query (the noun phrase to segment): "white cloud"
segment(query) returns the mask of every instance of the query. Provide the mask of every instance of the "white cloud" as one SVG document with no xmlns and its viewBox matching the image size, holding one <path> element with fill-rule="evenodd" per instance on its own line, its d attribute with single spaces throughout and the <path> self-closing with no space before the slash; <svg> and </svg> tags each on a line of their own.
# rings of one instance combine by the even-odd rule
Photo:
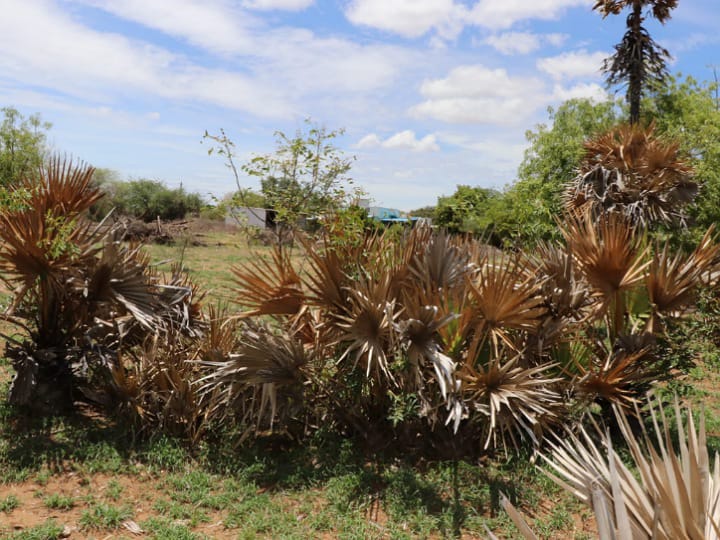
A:
<svg viewBox="0 0 720 540">
<path fill-rule="evenodd" d="M 259 19 L 239 7 L 220 0 L 70 0 L 76 3 L 92 6 L 117 16 L 161 31 L 169 35 L 185 39 L 192 45 L 199 46 L 217 53 L 228 53 L 247 52 L 254 48 L 252 28 L 260 23 Z"/>
<path fill-rule="evenodd" d="M 366 149 L 375 148 L 381 146 L 381 141 L 377 134 L 372 133 L 363 137 L 354 147 L 361 149 Z"/>
<path fill-rule="evenodd" d="M 521 122 L 536 109 L 543 98 L 543 82 L 535 78 L 517 77 L 512 79 L 504 69 L 490 69 L 481 65 L 457 66 L 444 79 L 427 80 L 422 84 L 420 92 L 427 100 L 411 108 L 410 113 L 416 116 L 432 118 L 446 122 L 460 123 L 511 124 Z"/>
<path fill-rule="evenodd" d="M 500 52 L 507 55 L 518 54 L 527 54 L 536 50 L 544 43 L 548 43 L 555 46 L 559 46 L 567 39 L 567 35 L 555 33 L 553 34 L 538 34 L 527 32 L 507 32 L 487 37 L 483 42 L 491 46 Z"/>
<path fill-rule="evenodd" d="M 465 26 L 473 25 L 495 30 L 509 28 L 518 22 L 533 19 L 556 19 L 568 8 L 585 5 L 588 0 L 478 0 L 473 6 L 457 0 L 351 0 L 345 11 L 345 15 L 353 24 L 366 26 L 395 33 L 408 38 L 417 38 L 434 29 L 442 37 L 451 39 L 457 36 Z"/>
<path fill-rule="evenodd" d="M 565 88 L 559 85 L 554 86 L 553 98 L 562 101 L 579 98 L 588 98 L 600 102 L 608 99 L 608 94 L 605 89 L 596 83 L 579 83 L 569 88 Z"/>
<path fill-rule="evenodd" d="M 299 11 L 305 9 L 315 3 L 314 0 L 244 0 L 246 1 L 242 4 L 251 9 L 266 10 L 278 10 Z"/>
<path fill-rule="evenodd" d="M 420 139 L 417 139 L 415 132 L 411 130 L 404 130 L 393 135 L 382 141 L 378 135 L 374 133 L 369 134 L 363 137 L 354 147 L 361 149 L 368 149 L 380 147 L 388 149 L 399 149 L 410 150 L 416 152 L 436 152 L 440 149 L 436 141 L 436 136 L 431 133 Z"/>
<path fill-rule="evenodd" d="M 421 36 L 434 28 L 438 30 L 441 35 L 448 37 L 454 37 L 462 28 L 462 15 L 464 8 L 451 0 L 353 0 L 348 6 L 345 12 L 346 17 L 355 25 L 362 25 L 396 33 L 409 38 L 413 38 Z"/>
<path fill-rule="evenodd" d="M 129 91 L 134 91 L 175 100 L 198 101 L 269 117 L 291 114 L 292 110 L 287 100 L 270 84 L 241 73 L 205 67 L 190 62 L 185 58 L 158 47 L 129 39 L 119 34 L 99 32 L 80 25 L 50 2 L 39 0 L 6 0 L 6 13 L 0 20 L 0 70 L 5 76 L 21 80 L 25 83 L 87 98 L 106 101 Z M 32 33 L 27 32 L 27 28 L 34 28 Z"/>
<path fill-rule="evenodd" d="M 587 0 L 479 0 L 473 7 L 469 13 L 468 20 L 476 25 L 496 30 L 508 28 L 520 21 L 534 19 L 548 20 L 557 18 L 568 8 L 587 5 Z"/>
<path fill-rule="evenodd" d="M 587 77 L 596 78 L 601 76 L 601 68 L 603 61 L 609 54 L 601 51 L 590 53 L 584 50 L 564 53 L 557 56 L 544 58 L 537 60 L 537 68 L 548 74 L 556 80 L 582 78 Z"/>
<path fill-rule="evenodd" d="M 160 31 L 208 51 L 225 55 L 231 62 L 236 61 L 243 70 L 272 84 L 276 91 L 287 92 L 289 99 L 296 99 L 305 93 L 346 92 L 360 92 L 377 89 L 393 81 L 402 67 L 410 65 L 412 54 L 399 48 L 388 45 L 361 45 L 342 38 L 319 38 L 310 30 L 288 27 L 268 28 L 262 20 L 226 0 L 111 0 L 71 0 L 80 3 L 93 5 L 114 15 Z M 300 0 L 261 0 L 269 4 L 300 2 Z"/>
<path fill-rule="evenodd" d="M 483 41 L 504 54 L 527 54 L 540 48 L 540 39 L 537 34 L 522 32 L 507 32 L 501 34 L 490 36 Z"/>
<path fill-rule="evenodd" d="M 439 146 L 437 145 L 435 135 L 430 134 L 418 140 L 414 132 L 410 130 L 406 130 L 393 135 L 382 143 L 383 147 L 390 148 L 408 149 L 413 151 L 422 152 L 439 151 Z"/>
</svg>

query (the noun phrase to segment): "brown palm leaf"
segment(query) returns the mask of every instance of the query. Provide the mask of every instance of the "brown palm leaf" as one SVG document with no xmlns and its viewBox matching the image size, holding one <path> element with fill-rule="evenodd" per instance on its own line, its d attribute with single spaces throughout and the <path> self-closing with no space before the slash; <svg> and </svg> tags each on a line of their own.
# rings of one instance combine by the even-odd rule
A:
<svg viewBox="0 0 720 540">
<path fill-rule="evenodd" d="M 484 265 L 479 269 L 474 277 L 468 277 L 467 281 L 470 298 L 470 307 L 474 312 L 476 321 L 473 330 L 473 338 L 469 349 L 468 358 L 475 358 L 482 345 L 489 339 L 493 346 L 493 350 L 497 351 L 502 343 L 518 351 L 522 345 L 512 337 L 512 330 L 531 332 L 537 330 L 545 310 L 540 292 L 540 283 L 537 276 L 528 275 L 527 262 L 518 256 L 505 255 L 501 253 L 495 253 L 488 256 Z"/>
<path fill-rule="evenodd" d="M 76 164 L 69 160 L 54 156 L 41 169 L 39 176 L 39 184 L 33 179 L 28 179 L 25 184 L 31 194 L 29 204 L 43 213 L 50 212 L 55 215 L 61 215 L 71 218 L 87 210 L 104 195 L 98 186 L 94 184 L 92 180 L 95 169 L 82 163 Z"/>
<path fill-rule="evenodd" d="M 622 125 L 585 143 L 586 153 L 577 176 L 568 186 L 565 195 L 566 206 L 572 213 L 590 207 L 595 214 L 599 212 L 621 212 L 635 222 L 647 225 L 656 222 L 671 222 L 685 219 L 683 208 L 696 197 L 698 186 L 692 179 L 693 169 L 680 156 L 678 142 L 668 142 L 655 136 L 654 127 L 644 128 L 637 125 Z"/>
<path fill-rule="evenodd" d="M 462 391 L 466 405 L 473 411 L 479 413 L 484 424 L 485 439 L 484 448 L 499 447 L 509 448 L 508 439 L 516 449 L 520 446 L 517 437 L 523 438 L 528 437 L 535 445 L 539 444 L 544 432 L 553 424 L 557 423 L 561 416 L 562 400 L 554 385 L 560 380 L 548 374 L 555 367 L 552 363 L 530 368 L 519 366 L 519 357 L 516 356 L 504 361 L 492 360 L 487 366 L 475 368 L 466 363 L 457 373 L 462 382 Z"/>
<path fill-rule="evenodd" d="M 710 462 L 707 445 L 704 416 L 700 417 L 699 429 L 695 427 L 692 411 L 688 408 L 684 415 L 676 399 L 674 407 L 677 447 L 673 442 L 672 427 L 661 404 L 649 398 L 649 411 L 643 413 L 636 407 L 634 413 L 638 418 L 650 416 L 654 430 L 654 438 L 643 428 L 641 436 L 636 435 L 627 418 L 626 412 L 616 408 L 615 413 L 618 424 L 632 456 L 632 462 L 628 465 L 613 448 L 612 437 L 595 425 L 595 436 L 582 428 L 577 434 L 570 432 L 552 445 L 552 456 L 542 456 L 551 469 L 545 473 L 558 484 L 586 504 L 593 507 L 599 524 L 619 538 L 638 540 L 648 539 L 665 540 L 720 539 L 720 461 L 716 455 L 713 468 Z"/>
<path fill-rule="evenodd" d="M 395 299 L 390 296 L 391 277 L 387 275 L 379 281 L 372 281 L 368 278 L 361 278 L 352 289 L 347 289 L 346 313 L 335 315 L 336 325 L 341 332 L 338 341 L 343 349 L 341 360 L 353 355 L 355 362 L 363 366 L 368 377 L 372 374 L 375 381 L 382 379 L 394 380 L 389 368 L 389 359 L 398 346 L 398 339 L 396 327 L 396 320 L 399 315 Z"/>
<path fill-rule="evenodd" d="M 672 256 L 667 245 L 661 250 L 657 246 L 647 279 L 647 284 L 649 300 L 653 308 L 653 312 L 648 325 L 651 332 L 659 331 L 660 319 L 665 315 L 678 315 L 689 306 L 694 304 L 698 288 L 706 283 L 707 277 L 714 265 L 720 251 L 720 246 L 715 240 L 712 227 L 706 233 L 694 251 L 689 256 L 679 252 Z"/>
<path fill-rule="evenodd" d="M 610 301 L 615 293 L 629 289 L 641 283 L 645 277 L 645 272 L 651 261 L 644 260 L 648 248 L 643 246 L 643 238 L 635 227 L 622 215 L 615 213 L 600 215 L 597 225 L 589 211 L 568 217 L 562 232 L 585 278 L 594 290 L 598 294 L 606 301 Z"/>
<path fill-rule="evenodd" d="M 612 351 L 606 352 L 602 343 L 596 343 L 595 354 L 585 363 L 579 358 L 575 358 L 575 368 L 578 375 L 574 385 L 579 395 L 594 400 L 598 400 L 625 408 L 633 406 L 639 396 L 643 395 L 651 384 L 667 377 L 660 361 L 655 355 L 655 337 L 647 332 L 619 337 Z"/>
<path fill-rule="evenodd" d="M 456 241 L 446 233 L 441 232 L 432 235 L 421 251 L 412 258 L 409 262 L 410 269 L 414 278 L 427 290 L 440 292 L 454 289 L 458 287 L 464 287 L 464 283 L 470 261 L 470 253 L 466 245 Z"/>
<path fill-rule="evenodd" d="M 304 297 L 301 287 L 301 281 L 292 265 L 291 251 L 278 245 L 273 249 L 272 260 L 258 258 L 231 269 L 240 288 L 236 290 L 238 302 L 245 307 L 250 308 L 243 316 L 267 315 L 292 315 L 297 313 L 303 305 Z"/>
<path fill-rule="evenodd" d="M 258 426 L 267 418 L 271 429 L 282 407 L 280 401 L 287 402 L 301 393 L 306 378 L 302 370 L 311 358 L 303 345 L 291 335 L 274 333 L 267 326 L 247 322 L 243 327 L 238 351 L 221 359 L 201 360 L 198 364 L 209 373 L 198 381 L 201 395 L 210 401 L 208 413 L 210 417 L 221 419 L 231 414 L 240 414 L 242 420 Z"/>
</svg>

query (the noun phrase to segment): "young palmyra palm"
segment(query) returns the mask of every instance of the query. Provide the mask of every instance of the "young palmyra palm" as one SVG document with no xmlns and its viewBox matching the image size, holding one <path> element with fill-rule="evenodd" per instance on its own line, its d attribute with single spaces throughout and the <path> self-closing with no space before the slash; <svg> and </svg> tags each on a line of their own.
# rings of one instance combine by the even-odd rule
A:
<svg viewBox="0 0 720 540">
<path fill-rule="evenodd" d="M 650 398 L 645 413 L 636 410 L 635 416 L 652 418 L 652 434 L 643 429 L 639 435 L 634 432 L 625 413 L 615 408 L 616 419 L 631 456 L 631 464 L 627 464 L 615 450 L 611 436 L 596 424 L 591 432 L 582 428 L 577 432 L 568 432 L 551 445 L 551 454 L 542 456 L 548 467 L 545 472 L 554 482 L 594 510 L 600 539 L 615 538 L 619 540 L 669 540 L 698 539 L 715 540 L 720 537 L 720 458 L 716 455 L 712 465 L 708 454 L 704 416 L 700 415 L 699 428 L 695 426 L 691 409 L 682 412 L 676 398 L 674 409 L 675 422 L 667 418 L 662 405 Z M 503 505 L 526 539 L 536 538 L 522 516 L 504 498 Z"/>
</svg>

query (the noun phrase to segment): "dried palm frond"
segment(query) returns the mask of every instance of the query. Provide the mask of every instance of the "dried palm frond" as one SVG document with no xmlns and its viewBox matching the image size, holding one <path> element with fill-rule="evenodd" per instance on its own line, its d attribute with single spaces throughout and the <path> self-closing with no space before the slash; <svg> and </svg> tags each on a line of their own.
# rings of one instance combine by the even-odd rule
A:
<svg viewBox="0 0 720 540">
<path fill-rule="evenodd" d="M 541 244 L 536 247 L 536 252 L 531 259 L 532 265 L 528 271 L 537 275 L 547 276 L 540 285 L 548 315 L 558 319 L 566 318 L 575 321 L 581 321 L 587 318 L 589 314 L 587 309 L 592 303 L 589 293 L 588 287 L 576 265 L 570 252 L 557 246 L 546 244 Z"/>
<path fill-rule="evenodd" d="M 101 257 L 88 277 L 83 293 L 90 303 L 115 303 L 121 305 L 141 325 L 154 333 L 162 327 L 162 321 L 159 316 L 161 305 L 153 282 L 148 273 L 149 256 L 138 246 L 126 247 L 114 242 L 106 242 Z"/>
<path fill-rule="evenodd" d="M 184 346 L 180 335 L 161 336 L 152 335 L 126 359 L 122 355 L 109 371 L 108 392 L 116 415 L 128 416 L 137 423 L 142 431 L 153 431 L 158 430 L 178 436 L 183 436 L 195 440 L 201 435 L 204 425 L 204 409 L 195 381 L 199 378 L 198 367 L 193 361 L 194 352 Z"/>
<path fill-rule="evenodd" d="M 437 306 L 424 306 L 414 305 L 405 311 L 410 317 L 396 324 L 408 359 L 414 371 L 414 388 L 422 402 L 421 415 L 430 416 L 429 411 L 434 410 L 431 401 L 426 395 L 425 390 L 427 377 L 423 369 L 427 361 L 432 365 L 434 378 L 437 384 L 446 407 L 450 411 L 445 423 L 452 423 L 455 431 L 457 431 L 464 412 L 464 408 L 456 393 L 460 392 L 461 381 L 455 376 L 456 362 L 442 351 L 439 330 L 451 321 L 456 318 L 455 314 L 441 314 Z"/>
<path fill-rule="evenodd" d="M 626 408 L 632 406 L 651 384 L 670 376 L 663 368 L 662 362 L 655 354 L 655 337 L 647 332 L 640 334 L 619 336 L 612 351 L 607 352 L 602 343 L 596 343 L 593 353 L 583 363 L 579 357 L 574 358 L 575 367 L 578 377 L 574 384 L 575 389 L 581 396 Z"/>
<path fill-rule="evenodd" d="M 268 315 L 292 315 L 297 313 L 303 304 L 304 296 L 301 287 L 301 281 L 292 264 L 290 251 L 280 245 L 276 245 L 273 251 L 271 262 L 265 258 L 255 259 L 237 267 L 233 267 L 232 271 L 239 286 L 237 290 L 237 301 L 243 306 L 250 309 L 243 316 Z"/>
<path fill-rule="evenodd" d="M 191 280 L 188 274 L 178 262 L 172 265 L 169 275 L 162 275 L 156 286 L 158 298 L 162 308 L 160 316 L 166 326 L 169 326 L 184 336 L 199 337 L 203 334 L 206 324 L 202 311 L 202 301 L 205 295 L 200 289 L 199 285 Z"/>
<path fill-rule="evenodd" d="M 429 291 L 445 291 L 464 286 L 464 282 L 470 260 L 470 254 L 464 245 L 455 241 L 445 233 L 441 232 L 431 236 L 420 252 L 408 262 L 413 276 Z"/>
<path fill-rule="evenodd" d="M 389 358 L 397 348 L 398 340 L 395 324 L 398 316 L 395 299 L 390 297 L 390 277 L 386 276 L 380 281 L 372 282 L 367 278 L 361 279 L 354 288 L 347 291 L 346 314 L 336 316 L 337 326 L 342 333 L 337 339 L 344 350 L 339 361 L 351 355 L 355 357 L 355 362 L 363 366 L 368 377 L 372 374 L 375 381 L 385 378 L 392 381 L 393 377 L 389 368 Z"/>
<path fill-rule="evenodd" d="M 92 182 L 95 168 L 80 163 L 76 164 L 69 160 L 54 156 L 42 167 L 37 179 L 33 178 L 25 180 L 24 185 L 32 195 L 28 204 L 41 213 L 49 212 L 57 216 L 61 215 L 72 218 L 85 211 L 104 196 L 100 188 Z"/>
<path fill-rule="evenodd" d="M 656 222 L 684 221 L 683 207 L 695 198 L 698 186 L 692 179 L 692 169 L 679 155 L 679 144 L 656 138 L 653 125 L 646 129 L 636 125 L 622 125 L 585 143 L 586 154 L 577 176 L 569 185 L 565 194 L 566 206 L 571 213 L 583 211 L 588 207 L 596 214 L 604 212 L 618 212 L 627 216 L 634 222 L 646 225 Z"/>
<path fill-rule="evenodd" d="M 615 410 L 617 421 L 632 456 L 632 466 L 626 465 L 614 449 L 609 435 L 595 426 L 602 446 L 598 446 L 593 437 L 582 428 L 579 434 L 569 433 L 553 445 L 552 456 L 543 456 L 554 472 L 547 474 L 560 485 L 585 503 L 595 508 L 598 521 L 608 522 L 610 530 L 621 531 L 623 538 L 668 540 L 675 539 L 720 539 L 720 463 L 716 455 L 713 469 L 708 454 L 704 418 L 702 414 L 697 431 L 690 408 L 684 416 L 676 399 L 674 408 L 678 450 L 673 445 L 670 425 L 661 404 L 650 401 L 648 407 L 654 430 L 653 438 L 643 429 L 642 437 L 636 437 L 625 414 L 620 409 Z M 604 511 L 598 501 L 606 501 Z M 639 418 L 641 414 L 637 408 L 635 413 Z"/>
<path fill-rule="evenodd" d="M 310 359 L 309 352 L 291 335 L 273 333 L 267 326 L 247 322 L 243 327 L 238 351 L 218 360 L 219 353 L 214 354 L 215 359 L 205 359 L 197 362 L 207 373 L 198 382 L 201 394 L 210 401 L 208 416 L 221 419 L 233 414 L 239 416 L 242 422 L 259 427 L 267 417 L 267 424 L 272 428 L 281 410 L 291 414 L 293 400 L 301 395 L 306 378 L 302 370 Z"/>
<path fill-rule="evenodd" d="M 528 275 L 526 262 L 519 257 L 495 253 L 489 256 L 483 266 L 477 270 L 476 275 L 467 279 L 471 307 L 475 315 L 474 336 L 468 352 L 469 358 L 475 358 L 482 345 L 489 339 L 495 351 L 499 350 L 500 344 L 503 343 L 512 349 L 519 350 L 521 346 L 512 336 L 512 330 L 531 331 L 537 330 L 545 310 L 540 292 L 540 283 L 537 276 Z"/>
<path fill-rule="evenodd" d="M 635 227 L 622 215 L 615 213 L 605 214 L 600 217 L 598 224 L 588 211 L 568 217 L 562 232 L 585 278 L 597 294 L 601 295 L 604 301 L 608 302 L 614 298 L 615 293 L 629 289 L 642 282 L 650 262 L 644 260 L 648 248 L 643 246 L 643 238 Z"/>
<path fill-rule="evenodd" d="M 506 436 L 515 448 L 519 447 L 517 436 L 523 438 L 528 437 L 535 445 L 539 443 L 548 427 L 559 421 L 562 402 L 560 394 L 553 387 L 560 380 L 548 374 L 555 367 L 552 363 L 530 368 L 519 366 L 519 356 L 503 361 L 494 359 L 486 366 L 473 367 L 467 362 L 460 369 L 457 376 L 462 382 L 462 390 L 465 402 L 470 409 L 480 414 L 484 425 L 485 436 L 484 449 L 489 448 L 491 444 L 497 448 L 500 442 L 504 448 L 509 448 Z"/>
<path fill-rule="evenodd" d="M 661 250 L 657 246 L 647 279 L 647 284 L 649 300 L 653 308 L 653 313 L 648 324 L 650 331 L 655 332 L 659 327 L 659 319 L 666 315 L 678 315 L 695 302 L 698 288 L 705 283 L 708 275 L 720 253 L 720 245 L 713 239 L 713 230 L 709 229 L 706 233 L 695 250 L 689 256 L 679 252 L 672 256 L 667 245 Z"/>
<path fill-rule="evenodd" d="M 315 307 L 341 313 L 345 310 L 346 293 L 345 289 L 352 282 L 347 272 L 349 264 L 345 254 L 336 249 L 327 249 L 323 252 L 320 251 L 307 240 L 301 239 L 308 258 L 308 268 L 306 273 L 302 278 L 308 292 L 306 301 Z"/>
</svg>

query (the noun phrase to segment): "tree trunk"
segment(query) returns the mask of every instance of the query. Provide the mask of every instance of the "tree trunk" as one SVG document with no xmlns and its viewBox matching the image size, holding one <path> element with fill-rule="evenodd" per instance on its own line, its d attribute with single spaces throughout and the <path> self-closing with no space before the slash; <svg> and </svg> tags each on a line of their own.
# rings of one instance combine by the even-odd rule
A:
<svg viewBox="0 0 720 540">
<path fill-rule="evenodd" d="M 644 68 L 645 46 L 642 36 L 641 27 L 643 21 L 641 7 L 641 0 L 634 0 L 633 5 L 633 10 L 628 19 L 628 25 L 632 33 L 633 39 L 633 47 L 631 61 L 631 66 L 628 84 L 628 100 L 630 107 L 630 124 L 635 124 L 639 123 L 640 117 L 640 105 L 642 93 L 642 86 L 644 75 Z"/>
</svg>

